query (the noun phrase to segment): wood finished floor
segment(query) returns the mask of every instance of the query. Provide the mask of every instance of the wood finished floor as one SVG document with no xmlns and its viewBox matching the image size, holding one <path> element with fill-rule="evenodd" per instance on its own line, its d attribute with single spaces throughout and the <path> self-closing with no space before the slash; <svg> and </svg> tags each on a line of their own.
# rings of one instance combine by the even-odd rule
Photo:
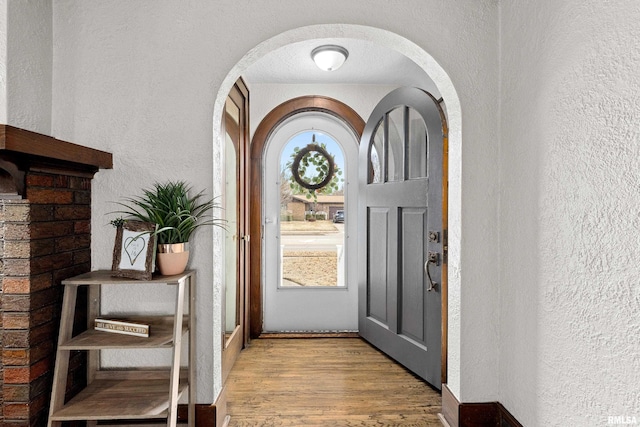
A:
<svg viewBox="0 0 640 427">
<path fill-rule="evenodd" d="M 442 426 L 437 417 L 441 409 L 441 396 L 424 382 L 359 338 L 259 339 L 252 341 L 250 347 L 242 351 L 227 381 L 228 412 L 231 417 L 229 427 L 296 426 Z"/>
</svg>

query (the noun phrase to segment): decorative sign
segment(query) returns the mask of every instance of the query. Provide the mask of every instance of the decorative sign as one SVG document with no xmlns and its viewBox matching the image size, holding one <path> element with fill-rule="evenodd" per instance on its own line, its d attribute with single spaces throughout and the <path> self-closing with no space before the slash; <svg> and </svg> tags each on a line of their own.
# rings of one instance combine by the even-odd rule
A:
<svg viewBox="0 0 640 427">
<path fill-rule="evenodd" d="M 144 337 L 149 337 L 149 325 L 125 320 L 108 319 L 96 318 L 94 324 L 94 329 L 101 331 L 135 336 Z"/>
</svg>

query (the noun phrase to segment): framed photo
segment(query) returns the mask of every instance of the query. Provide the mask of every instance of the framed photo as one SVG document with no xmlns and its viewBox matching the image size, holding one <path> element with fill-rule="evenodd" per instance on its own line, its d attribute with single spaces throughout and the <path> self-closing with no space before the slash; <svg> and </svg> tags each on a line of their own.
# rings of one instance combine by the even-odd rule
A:
<svg viewBox="0 0 640 427">
<path fill-rule="evenodd" d="M 128 220 L 121 226 L 117 227 L 117 231 L 113 255 L 112 276 L 137 279 L 142 280 L 151 280 L 154 268 L 154 263 L 156 243 L 156 239 L 153 233 L 156 229 L 156 224 L 138 221 Z"/>
</svg>

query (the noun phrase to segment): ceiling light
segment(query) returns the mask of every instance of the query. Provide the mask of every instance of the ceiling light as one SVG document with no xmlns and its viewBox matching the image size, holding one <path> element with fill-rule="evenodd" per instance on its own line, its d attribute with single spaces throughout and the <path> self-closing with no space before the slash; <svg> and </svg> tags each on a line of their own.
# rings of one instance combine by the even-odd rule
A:
<svg viewBox="0 0 640 427">
<path fill-rule="evenodd" d="M 326 71 L 333 71 L 339 69 L 346 60 L 348 56 L 348 52 L 344 47 L 333 45 L 326 45 L 315 48 L 311 53 L 311 57 L 319 68 Z"/>
</svg>

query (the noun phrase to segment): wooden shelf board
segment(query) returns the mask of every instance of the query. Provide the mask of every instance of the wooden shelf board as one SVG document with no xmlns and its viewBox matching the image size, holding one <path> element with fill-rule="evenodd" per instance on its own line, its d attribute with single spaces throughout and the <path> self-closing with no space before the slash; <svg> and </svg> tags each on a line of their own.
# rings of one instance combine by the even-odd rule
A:
<svg viewBox="0 0 640 427">
<path fill-rule="evenodd" d="M 122 380 L 96 380 L 89 385 L 60 409 L 51 416 L 52 421 L 92 420 L 135 419 L 158 419 L 167 417 L 169 400 L 169 378 L 161 380 L 147 380 L 142 381 L 138 379 Z M 179 397 L 189 385 L 181 383 L 179 387 Z"/>
<path fill-rule="evenodd" d="M 127 316 L 126 319 L 143 323 L 150 324 L 149 337 L 140 337 L 90 329 L 84 332 L 64 343 L 60 344 L 60 349 L 71 350 L 92 350 L 107 349 L 130 348 L 148 348 L 171 347 L 173 339 L 173 316 L 156 316 L 152 317 L 134 316 Z M 188 330 L 188 317 L 184 316 L 182 330 L 183 336 Z"/>
<path fill-rule="evenodd" d="M 155 273 L 150 281 L 146 280 L 142 281 L 134 279 L 125 279 L 111 276 L 112 272 L 111 270 L 97 270 L 91 272 L 79 275 L 62 281 L 62 284 L 67 285 L 107 285 L 111 284 L 124 285 L 134 285 L 138 283 L 146 284 L 150 283 L 165 284 L 177 284 L 179 280 L 188 275 L 193 275 L 194 271 L 188 270 L 178 275 L 168 276 L 163 276 Z"/>
<path fill-rule="evenodd" d="M 110 423 L 100 422 L 98 426 L 121 427 L 166 427 L 166 422 L 161 424 L 146 422 L 143 424 L 135 424 L 127 423 L 125 424 L 109 422 Z M 176 425 L 177 427 L 186 426 L 189 424 L 178 422 Z"/>
<path fill-rule="evenodd" d="M 153 368 L 147 367 L 142 368 L 114 369 L 101 369 L 95 371 L 95 379 L 100 380 L 132 380 L 136 381 L 159 380 L 165 380 L 170 377 L 171 371 L 169 367 L 157 367 Z M 179 371 L 179 379 L 181 384 L 188 384 L 188 369 L 185 367 L 181 367 Z"/>
</svg>

